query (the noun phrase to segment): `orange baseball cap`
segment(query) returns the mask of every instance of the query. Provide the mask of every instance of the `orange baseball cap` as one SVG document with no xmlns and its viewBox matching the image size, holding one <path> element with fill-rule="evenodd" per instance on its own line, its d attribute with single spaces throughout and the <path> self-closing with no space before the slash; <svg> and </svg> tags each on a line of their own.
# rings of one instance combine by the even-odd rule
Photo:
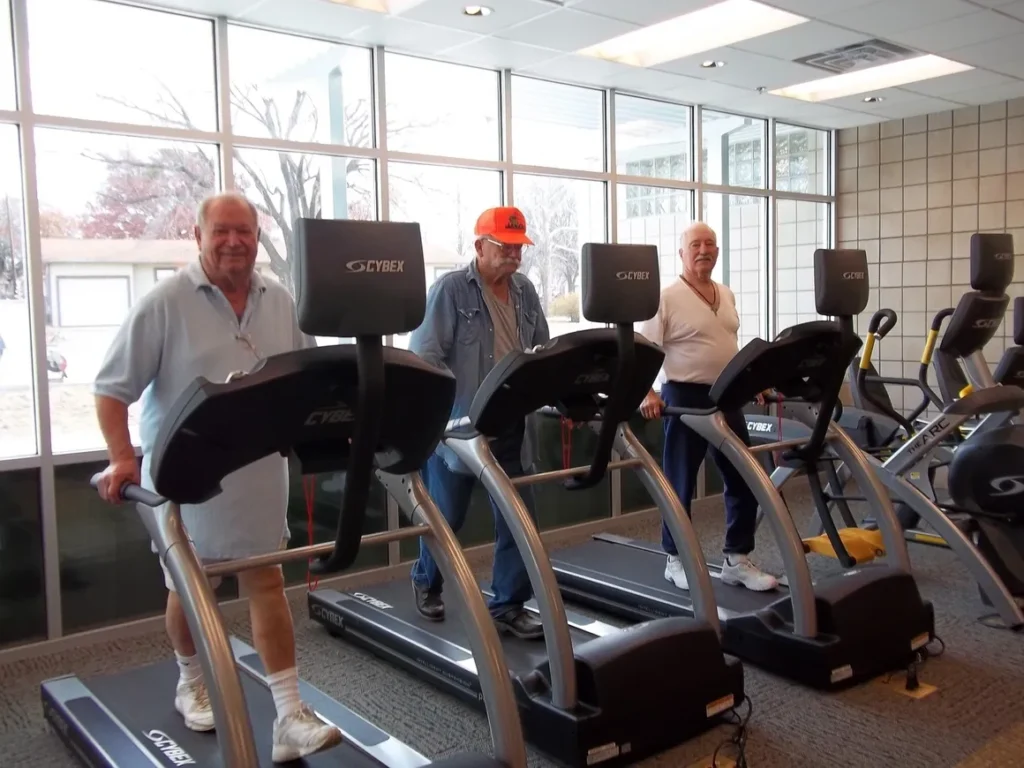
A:
<svg viewBox="0 0 1024 768">
<path fill-rule="evenodd" d="M 526 220 L 522 212 L 517 207 L 496 207 L 484 211 L 478 218 L 475 228 L 475 235 L 483 237 L 491 237 L 502 243 L 512 245 L 520 244 L 527 245 L 533 245 L 533 241 L 526 235 Z"/>
</svg>

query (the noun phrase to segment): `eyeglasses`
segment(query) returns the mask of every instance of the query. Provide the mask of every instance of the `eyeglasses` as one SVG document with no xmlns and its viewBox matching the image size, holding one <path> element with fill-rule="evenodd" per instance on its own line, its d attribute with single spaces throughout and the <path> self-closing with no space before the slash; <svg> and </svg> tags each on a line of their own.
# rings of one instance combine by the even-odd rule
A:
<svg viewBox="0 0 1024 768">
<path fill-rule="evenodd" d="M 505 253 L 524 252 L 528 247 L 524 244 L 513 244 L 503 243 L 487 236 L 484 240 L 498 247 Z"/>
</svg>

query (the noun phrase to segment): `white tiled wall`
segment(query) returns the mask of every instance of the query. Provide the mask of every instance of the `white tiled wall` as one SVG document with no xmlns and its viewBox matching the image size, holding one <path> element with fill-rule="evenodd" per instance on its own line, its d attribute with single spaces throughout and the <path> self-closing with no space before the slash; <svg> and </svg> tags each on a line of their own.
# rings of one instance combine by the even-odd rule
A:
<svg viewBox="0 0 1024 768">
<path fill-rule="evenodd" d="M 1024 254 L 1024 98 L 839 131 L 838 219 L 837 247 L 858 247 L 867 251 L 872 289 L 868 310 L 857 323 L 863 331 L 872 312 L 881 307 L 896 310 L 899 320 L 895 330 L 878 346 L 873 359 L 883 376 L 915 376 L 928 325 L 936 311 L 953 306 L 969 288 L 970 236 L 976 232 L 1009 232 L 1014 235 L 1016 253 Z M 1009 311 L 996 337 L 985 352 L 993 368 L 1007 345 L 1012 343 L 1012 317 Z M 1014 282 L 1008 292 L 1011 298 L 1024 294 L 1024 257 L 1017 255 Z M 920 395 L 894 388 L 889 389 L 896 407 L 913 407 Z"/>
</svg>

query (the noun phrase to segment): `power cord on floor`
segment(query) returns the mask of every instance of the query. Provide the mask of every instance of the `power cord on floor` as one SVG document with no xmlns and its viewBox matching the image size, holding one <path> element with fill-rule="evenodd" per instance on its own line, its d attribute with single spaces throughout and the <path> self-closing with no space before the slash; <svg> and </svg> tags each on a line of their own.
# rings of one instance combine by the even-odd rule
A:
<svg viewBox="0 0 1024 768">
<path fill-rule="evenodd" d="M 713 753 L 711 764 L 712 768 L 719 768 L 718 757 L 723 750 L 735 750 L 735 757 L 732 758 L 736 768 L 749 768 L 745 752 L 748 735 L 747 726 L 752 715 L 753 705 L 749 696 L 743 695 L 748 708 L 745 716 L 740 716 L 738 711 L 744 702 L 741 702 L 728 711 L 734 718 L 730 723 L 736 725 L 736 730 L 730 738 L 720 743 Z"/>
<path fill-rule="evenodd" d="M 923 647 L 920 651 L 916 653 L 914 658 L 908 665 L 906 669 L 906 681 L 905 690 L 910 691 L 917 690 L 920 686 L 919 674 L 921 669 L 929 659 L 937 658 L 945 653 L 946 647 L 944 642 L 937 634 L 933 640 Z M 892 679 L 895 673 L 891 673 L 884 678 L 883 683 L 888 684 Z M 937 642 L 940 646 L 938 650 L 933 650 L 929 647 L 932 642 Z"/>
</svg>

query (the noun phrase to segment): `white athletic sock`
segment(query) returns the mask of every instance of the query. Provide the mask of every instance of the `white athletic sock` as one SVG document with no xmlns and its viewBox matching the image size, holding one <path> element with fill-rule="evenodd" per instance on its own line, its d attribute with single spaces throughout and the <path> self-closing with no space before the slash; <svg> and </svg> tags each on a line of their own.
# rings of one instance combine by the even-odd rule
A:
<svg viewBox="0 0 1024 768">
<path fill-rule="evenodd" d="M 295 712 L 299 709 L 301 703 L 299 691 L 297 669 L 293 667 L 268 676 L 267 680 L 272 694 L 279 719 L 282 719 Z"/>
<path fill-rule="evenodd" d="M 184 683 L 196 680 L 202 678 L 202 670 L 198 655 L 189 656 L 187 657 L 175 652 L 176 657 L 180 672 L 179 682 Z"/>
</svg>

